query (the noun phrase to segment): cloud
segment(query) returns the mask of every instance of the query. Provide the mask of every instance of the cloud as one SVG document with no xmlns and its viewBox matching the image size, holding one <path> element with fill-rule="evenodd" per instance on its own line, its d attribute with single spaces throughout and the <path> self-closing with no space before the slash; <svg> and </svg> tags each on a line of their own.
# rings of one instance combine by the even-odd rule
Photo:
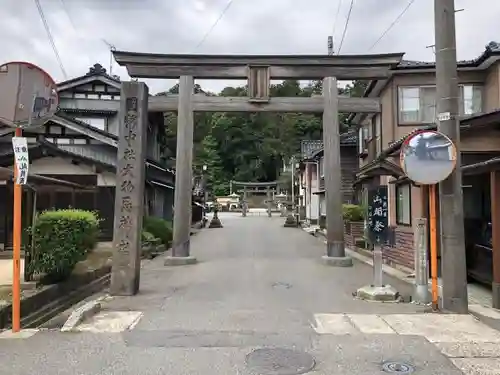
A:
<svg viewBox="0 0 500 375">
<path fill-rule="evenodd" d="M 226 6 L 229 0 L 39 0 L 69 78 L 85 74 L 90 66 L 97 62 L 108 68 L 110 56 L 105 40 L 121 50 L 164 53 L 317 54 L 326 53 L 327 36 L 335 30 L 335 48 L 339 47 L 350 1 L 343 0 L 338 24 L 333 26 L 339 0 L 235 0 L 225 15 L 200 48 L 195 48 Z M 0 42 L 3 61 L 26 60 L 41 66 L 58 81 L 64 79 L 33 0 L 2 0 L 0 11 Z M 434 31 L 433 0 L 416 0 L 403 17 L 373 49 L 371 53 L 406 52 L 407 59 L 434 60 L 433 50 L 425 47 L 434 44 Z M 456 15 L 458 58 L 463 59 L 477 57 L 490 40 L 500 40 L 497 16 L 500 12 L 500 2 L 495 0 L 456 0 L 456 7 L 466 9 Z M 365 53 L 406 6 L 408 0 L 356 0 L 354 5 L 342 48 L 342 53 Z M 167 89 L 175 82 L 162 80 L 148 80 L 152 93 Z M 202 85 L 208 89 L 219 90 L 229 82 L 203 81 Z M 128 80 L 126 71 L 114 63 L 112 72 Z"/>
</svg>

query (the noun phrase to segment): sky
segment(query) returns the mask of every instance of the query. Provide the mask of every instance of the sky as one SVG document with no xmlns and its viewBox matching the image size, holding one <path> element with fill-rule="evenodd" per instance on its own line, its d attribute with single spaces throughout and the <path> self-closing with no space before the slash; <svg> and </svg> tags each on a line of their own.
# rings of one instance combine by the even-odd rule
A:
<svg viewBox="0 0 500 375">
<path fill-rule="evenodd" d="M 39 0 L 41 6 L 68 79 L 84 75 L 92 64 L 101 63 L 109 72 L 110 62 L 109 42 L 119 50 L 155 53 L 252 54 L 327 54 L 327 35 L 334 35 L 334 51 L 338 52 L 351 0 L 234 0 L 218 24 L 200 44 L 228 4 L 229 0 Z M 434 45 L 433 12 L 433 0 L 416 0 L 404 15 L 378 44 L 373 45 L 407 5 L 410 0 L 355 0 L 341 50 L 342 54 L 406 52 L 405 59 L 433 61 L 434 57 L 433 49 L 427 46 Z M 0 29 L 1 63 L 23 60 L 38 65 L 48 72 L 57 82 L 65 79 L 46 32 L 34 0 L 1 0 L 0 15 Z M 455 9 L 465 9 L 456 15 L 458 59 L 468 59 L 476 57 L 484 51 L 485 45 L 491 41 L 500 41 L 500 30 L 498 26 L 500 0 L 455 0 Z M 242 85 L 242 81 L 198 81 L 204 89 L 216 92 L 229 85 Z M 146 81 L 152 93 L 168 90 L 176 81 L 156 79 Z M 113 62 L 112 73 L 120 76 L 122 80 L 130 80 L 125 69 Z"/>
</svg>

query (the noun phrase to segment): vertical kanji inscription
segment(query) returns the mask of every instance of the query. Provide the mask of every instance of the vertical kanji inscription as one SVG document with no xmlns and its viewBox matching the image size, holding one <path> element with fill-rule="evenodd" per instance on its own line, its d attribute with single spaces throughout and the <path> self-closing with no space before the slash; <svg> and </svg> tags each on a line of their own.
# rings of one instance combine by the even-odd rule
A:
<svg viewBox="0 0 500 375">
<path fill-rule="evenodd" d="M 114 245 L 113 268 L 111 282 L 111 293 L 115 295 L 132 295 L 138 292 L 139 281 L 142 221 L 144 200 L 145 166 L 145 157 L 147 121 L 147 110 L 148 90 L 145 84 L 138 82 L 126 82 L 122 84 L 121 96 L 122 100 L 120 110 L 120 126 L 117 158 L 116 179 L 114 232 L 113 241 Z"/>
</svg>

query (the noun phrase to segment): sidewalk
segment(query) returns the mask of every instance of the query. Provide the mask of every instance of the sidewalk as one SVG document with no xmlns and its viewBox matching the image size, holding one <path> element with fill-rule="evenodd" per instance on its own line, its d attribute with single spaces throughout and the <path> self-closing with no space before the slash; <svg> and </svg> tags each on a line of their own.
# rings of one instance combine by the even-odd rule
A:
<svg viewBox="0 0 500 375">
<path fill-rule="evenodd" d="M 500 310 L 492 308 L 492 301 L 491 292 L 485 287 L 480 285 L 469 283 L 468 288 L 469 309 L 470 313 L 478 317 L 494 328 L 500 330 Z M 402 281 L 412 286 L 414 285 L 414 272 L 406 268 L 402 267 L 397 268 L 384 264 L 383 269 L 385 274 Z M 346 254 L 357 260 L 373 267 L 373 262 L 372 257 L 358 251 L 346 248 Z M 325 243 L 324 239 L 325 233 L 317 226 L 301 227 L 305 232 L 316 237 Z M 442 280 L 439 278 L 438 283 L 439 292 L 441 295 Z M 429 282 L 429 291 L 430 289 L 430 280 Z"/>
<path fill-rule="evenodd" d="M 283 218 L 251 217 L 243 218 L 239 215 L 219 213 L 224 229 L 204 229 L 192 237 L 192 253 L 200 262 L 194 266 L 165 267 L 161 258 L 143 262 L 140 293 L 133 297 L 117 297 L 103 303 L 101 312 L 78 326 L 76 332 L 42 331 L 25 340 L 0 340 L 0 374 L 31 375 L 35 373 L 48 373 L 88 375 L 93 374 L 172 374 L 207 375 L 294 374 L 313 368 L 316 375 L 345 374 L 360 375 L 381 373 L 384 361 L 395 361 L 414 366 L 421 375 L 462 375 L 458 365 L 466 374 L 478 374 L 467 369 L 481 369 L 482 374 L 497 375 L 495 363 L 499 362 L 500 334 L 469 316 L 423 314 L 423 307 L 405 303 L 370 303 L 353 298 L 352 293 L 361 286 L 371 282 L 372 268 L 356 260 L 352 268 L 331 268 L 319 262 L 326 249 L 321 242 L 300 230 L 283 227 Z M 405 295 L 411 293 L 411 285 L 388 275 L 387 280 Z M 470 358 L 480 352 L 484 358 Z"/>
</svg>

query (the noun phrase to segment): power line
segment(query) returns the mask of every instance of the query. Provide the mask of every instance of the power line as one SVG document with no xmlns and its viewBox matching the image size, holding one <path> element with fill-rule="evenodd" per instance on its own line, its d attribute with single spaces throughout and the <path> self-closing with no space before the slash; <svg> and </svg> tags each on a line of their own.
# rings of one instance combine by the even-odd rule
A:
<svg viewBox="0 0 500 375">
<path fill-rule="evenodd" d="M 343 32 L 339 48 L 337 54 L 340 54 L 346 34 L 348 27 L 352 10 L 353 9 L 354 1 L 355 0 L 351 0 L 347 17 Z"/>
<path fill-rule="evenodd" d="M 336 29 L 339 15 L 340 13 L 342 2 L 342 0 L 339 0 L 337 9 L 334 21 L 332 32 L 332 36 L 335 41 L 335 39 Z"/>
<path fill-rule="evenodd" d="M 403 10 L 389 26 L 375 42 L 369 49 L 370 52 L 388 33 L 399 21 L 404 15 L 415 1 L 416 0 L 410 0 L 406 7 Z"/>
<path fill-rule="evenodd" d="M 38 11 L 46 32 L 54 53 L 59 64 L 61 70 L 65 79 L 68 77 L 65 69 L 59 54 L 49 27 L 39 0 L 34 0 L 37 7 Z"/>
<path fill-rule="evenodd" d="M 62 7 L 72 27 L 76 34 L 77 27 L 76 29 L 75 23 L 74 23 L 69 11 L 65 0 L 60 0 Z"/>
<path fill-rule="evenodd" d="M 73 30 L 79 39 L 82 39 L 79 34 L 78 29 L 75 24 L 71 15 L 69 11 L 69 9 L 65 0 L 60 0 L 63 10 L 65 13 L 73 29 Z M 85 54 L 88 60 L 89 64 L 92 64 L 92 60 L 89 54 L 85 50 Z"/>
<path fill-rule="evenodd" d="M 198 44 L 195 49 L 198 49 L 206 40 L 224 16 L 231 6 L 233 4 L 234 0 L 229 0 L 229 1 L 217 19 L 206 33 Z"/>
</svg>

